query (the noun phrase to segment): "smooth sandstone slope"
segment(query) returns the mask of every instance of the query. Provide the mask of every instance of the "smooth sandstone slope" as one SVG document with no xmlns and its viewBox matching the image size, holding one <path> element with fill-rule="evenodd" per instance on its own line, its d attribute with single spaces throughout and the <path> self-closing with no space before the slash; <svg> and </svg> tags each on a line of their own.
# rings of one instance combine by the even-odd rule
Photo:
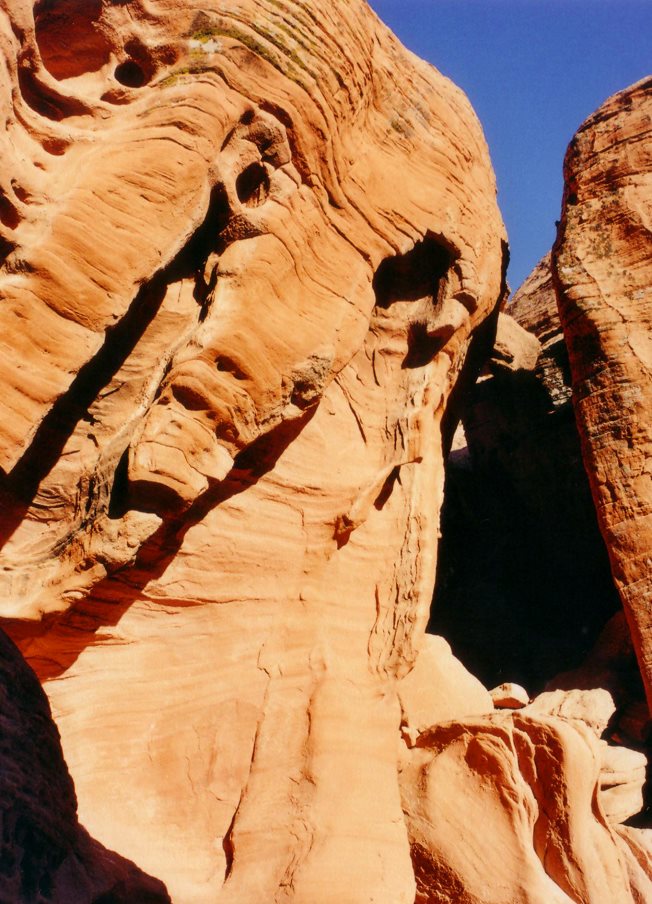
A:
<svg viewBox="0 0 652 904">
<path fill-rule="evenodd" d="M 412 667 L 421 646 L 434 578 L 447 399 L 469 357 L 472 334 L 494 310 L 503 292 L 504 237 L 486 145 L 467 100 L 445 79 L 407 53 L 361 2 L 80 3 L 36 5 L 34 26 L 29 3 L 9 3 L 2 28 L 7 65 L 2 94 L 8 129 L 4 226 L 2 358 L 3 613 L 29 661 L 45 682 L 78 794 L 80 818 L 91 833 L 165 882 L 174 902 L 412 902 L 416 887 L 396 770 L 402 709 L 396 684 Z"/>
<path fill-rule="evenodd" d="M 650 553 L 652 538 L 652 418 L 649 411 L 652 394 L 652 334 L 650 316 L 650 287 L 652 283 L 652 82 L 649 78 L 610 98 L 579 130 L 569 148 L 565 162 L 565 188 L 562 220 L 553 253 L 553 272 L 559 299 L 559 309 L 570 360 L 576 417 L 599 523 L 610 557 L 613 575 L 628 619 L 647 692 L 648 703 L 652 704 L 652 577 Z"/>
</svg>

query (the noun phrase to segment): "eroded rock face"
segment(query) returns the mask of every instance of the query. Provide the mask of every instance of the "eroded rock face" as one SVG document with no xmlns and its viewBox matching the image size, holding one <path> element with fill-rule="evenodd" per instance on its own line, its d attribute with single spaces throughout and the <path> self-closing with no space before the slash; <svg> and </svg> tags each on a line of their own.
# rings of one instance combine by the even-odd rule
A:
<svg viewBox="0 0 652 904">
<path fill-rule="evenodd" d="M 626 902 L 647 900 L 652 889 L 652 860 L 644 834 L 610 826 L 596 797 L 601 765 L 600 748 L 591 731 L 578 723 L 532 715 L 498 713 L 480 718 L 443 723 L 422 734 L 402 762 L 401 787 L 415 861 L 418 903 L 461 901 L 470 904 L 508 904 L 513 901 L 600 904 L 605 901 Z"/>
<path fill-rule="evenodd" d="M 2 277 L 0 455 L 3 476 L 2 614 L 47 688 L 77 790 L 81 820 L 97 837 L 165 881 L 175 902 L 347 901 L 412 902 L 414 875 L 397 779 L 397 745 L 402 716 L 396 685 L 418 658 L 434 579 L 447 399 L 472 352 L 472 338 L 503 295 L 503 233 L 485 141 L 465 97 L 446 80 L 402 49 L 362 2 L 120 3 L 94 3 L 56 4 L 9 3 L 1 32 L 7 63 L 1 90 L 6 119 Z"/>
<path fill-rule="evenodd" d="M 649 314 L 652 249 L 650 226 L 652 218 L 652 82 L 648 79 L 611 98 L 582 126 L 570 145 L 565 162 L 565 190 L 562 220 L 553 255 L 554 276 L 558 290 L 561 320 L 569 351 L 576 415 L 600 526 L 610 555 L 613 574 L 628 618 L 647 691 L 648 702 L 652 701 L 652 622 L 650 562 L 652 511 L 652 420 L 650 413 L 652 350 Z"/>
<path fill-rule="evenodd" d="M 2 147 L 2 213 L 0 455 L 2 473 L 2 617 L 47 690 L 76 787 L 81 821 L 97 839 L 166 884 L 175 903 L 412 904 L 416 893 L 478 900 L 477 839 L 455 850 L 430 829 L 432 799 L 419 756 L 454 765 L 442 813 L 489 775 L 486 803 L 513 851 L 505 895 L 521 887 L 519 851 L 531 866 L 529 894 L 573 886 L 589 901 L 604 872 L 614 901 L 644 899 L 648 891 L 643 840 L 634 834 L 627 848 L 591 809 L 599 770 L 564 722 L 494 715 L 490 698 L 441 643 L 423 641 L 434 579 L 444 451 L 450 443 L 451 395 L 471 377 L 503 293 L 504 238 L 485 141 L 465 98 L 448 81 L 404 51 L 360 0 L 316 4 L 286 0 L 243 0 L 236 4 L 157 0 L 4 3 L 0 29 L 6 66 L 0 77 L 0 101 L 7 125 Z M 426 686 L 432 654 L 460 677 L 453 692 Z M 549 793 L 568 832 L 556 835 L 545 812 Z M 147 900 L 124 881 L 107 900 Z M 500 770 L 491 752 L 495 731 L 501 733 Z M 473 735 L 482 736 L 477 758 L 466 756 Z"/>
</svg>

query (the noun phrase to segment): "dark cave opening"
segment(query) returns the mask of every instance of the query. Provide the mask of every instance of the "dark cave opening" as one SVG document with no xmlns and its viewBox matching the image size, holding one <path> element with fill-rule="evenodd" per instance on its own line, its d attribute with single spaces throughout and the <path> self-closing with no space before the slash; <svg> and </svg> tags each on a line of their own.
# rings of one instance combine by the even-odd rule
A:
<svg viewBox="0 0 652 904">
<path fill-rule="evenodd" d="M 578 667 L 594 645 L 603 626 L 620 607 L 604 543 L 599 532 L 570 403 L 552 412 L 533 373 L 516 371 L 479 382 L 467 396 L 464 416 L 467 446 L 451 452 L 447 465 L 436 586 L 428 631 L 445 636 L 460 660 L 489 688 L 510 680 L 524 686 L 532 696 L 559 673 Z"/>
</svg>

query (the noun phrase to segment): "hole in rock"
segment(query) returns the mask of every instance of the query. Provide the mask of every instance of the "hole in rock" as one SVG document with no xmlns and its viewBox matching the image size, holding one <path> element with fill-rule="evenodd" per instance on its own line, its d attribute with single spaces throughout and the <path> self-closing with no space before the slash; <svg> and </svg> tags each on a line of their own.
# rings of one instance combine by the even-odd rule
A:
<svg viewBox="0 0 652 904">
<path fill-rule="evenodd" d="M 449 249 L 432 237 L 426 237 L 405 254 L 386 258 L 380 265 L 373 279 L 373 287 L 376 297 L 377 307 L 387 308 L 396 301 L 418 301 L 430 296 L 436 300 L 439 293 L 440 281 L 446 273 L 454 260 L 454 255 Z"/>
<path fill-rule="evenodd" d="M 446 344 L 455 332 L 455 328 L 451 325 L 445 325 L 435 330 L 429 330 L 427 323 L 416 322 L 410 325 L 408 333 L 408 351 L 403 363 L 405 368 L 417 368 L 422 367 L 429 363 L 434 357 Z"/>
<path fill-rule="evenodd" d="M 216 359 L 215 364 L 217 370 L 221 372 L 229 373 L 238 380 L 247 380 L 247 375 L 237 363 L 234 359 L 225 355 L 221 355 Z"/>
<path fill-rule="evenodd" d="M 261 205 L 268 197 L 270 184 L 269 177 L 265 168 L 260 162 L 251 163 L 237 178 L 236 183 L 236 191 L 238 198 L 243 205 L 250 207 L 256 207 Z"/>
<path fill-rule="evenodd" d="M 101 26 L 102 0 L 40 0 L 34 8 L 35 35 L 44 66 L 53 77 L 60 80 L 99 70 L 108 62 L 113 47 L 107 33 Z"/>
<path fill-rule="evenodd" d="M 45 151 L 53 156 L 62 156 L 66 151 L 69 145 L 68 142 L 63 139 L 50 138 L 43 141 L 43 148 Z"/>
<path fill-rule="evenodd" d="M 11 229 L 14 229 L 19 225 L 20 219 L 17 209 L 7 197 L 0 193 L 0 222 Z"/>
<path fill-rule="evenodd" d="M 205 394 L 200 390 L 188 385 L 182 385 L 171 383 L 171 390 L 173 397 L 186 409 L 190 411 L 206 411 L 210 406 Z"/>
<path fill-rule="evenodd" d="M 405 336 L 406 351 L 402 364 L 406 368 L 420 368 L 429 363 L 443 347 L 455 331 L 454 324 L 433 324 L 433 318 L 441 306 L 445 289 L 445 277 L 457 256 L 442 240 L 427 236 L 405 254 L 387 258 L 381 263 L 375 274 L 373 281 L 377 309 L 386 310 L 391 309 L 392 329 L 397 328 L 396 314 L 402 319 Z M 408 308 L 392 307 L 409 301 L 415 305 Z"/>
<path fill-rule="evenodd" d="M 9 254 L 14 250 L 16 246 L 12 243 L 6 239 L 0 237 L 0 266 L 4 263 Z"/>
<path fill-rule="evenodd" d="M 126 60 L 118 65 L 115 70 L 114 75 L 115 79 L 124 86 L 135 88 L 143 87 L 147 81 L 147 77 L 141 66 L 133 60 Z"/>
<path fill-rule="evenodd" d="M 129 494 L 128 473 L 128 450 L 122 454 L 115 471 L 113 483 L 111 489 L 108 512 L 111 519 L 118 519 L 124 516 L 128 509 Z"/>
</svg>

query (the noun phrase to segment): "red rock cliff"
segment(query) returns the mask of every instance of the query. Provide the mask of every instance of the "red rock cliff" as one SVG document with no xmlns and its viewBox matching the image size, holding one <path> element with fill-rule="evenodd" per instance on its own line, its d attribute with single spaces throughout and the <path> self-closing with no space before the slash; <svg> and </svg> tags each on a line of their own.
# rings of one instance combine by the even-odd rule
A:
<svg viewBox="0 0 652 904">
<path fill-rule="evenodd" d="M 650 705 L 652 701 L 652 581 L 650 567 L 650 542 L 652 527 L 652 419 L 649 412 L 652 359 L 650 316 L 652 189 L 652 82 L 648 79 L 612 97 L 581 127 L 570 146 L 565 163 L 565 190 L 562 222 L 553 257 L 562 324 L 569 351 L 576 415 L 600 525 L 610 556 L 614 576 L 632 632 Z"/>
<path fill-rule="evenodd" d="M 415 900 L 588 902 L 641 900 L 650 888 L 640 841 L 613 827 L 598 802 L 599 741 L 581 719 L 494 713 L 490 698 L 437 641 L 424 639 L 434 576 L 450 395 L 467 376 L 503 291 L 504 237 L 485 140 L 467 101 L 445 78 L 406 52 L 359 0 L 310 3 L 293 0 L 243 0 L 235 5 L 165 0 L 39 2 L 4 0 L 0 22 L 4 58 L 0 94 L 4 117 L 2 199 L 0 462 L 2 469 L 2 617 L 47 689 L 78 798 L 80 819 L 93 836 L 166 885 L 176 903 L 410 904 Z"/>
<path fill-rule="evenodd" d="M 10 3 L 3 21 L 5 142 L 3 240 L 0 442 L 3 483 L 3 611 L 30 662 L 45 681 L 79 798 L 80 818 L 89 831 L 166 883 L 175 902 L 374 899 L 394 904 L 414 898 L 414 876 L 397 778 L 398 680 L 408 672 L 421 646 L 433 585 L 441 483 L 441 425 L 449 392 L 464 364 L 472 334 L 502 296 L 503 233 L 485 141 L 466 99 L 447 80 L 406 52 L 361 2 L 200 4 L 171 2 L 87 3 L 60 4 Z"/>
</svg>

